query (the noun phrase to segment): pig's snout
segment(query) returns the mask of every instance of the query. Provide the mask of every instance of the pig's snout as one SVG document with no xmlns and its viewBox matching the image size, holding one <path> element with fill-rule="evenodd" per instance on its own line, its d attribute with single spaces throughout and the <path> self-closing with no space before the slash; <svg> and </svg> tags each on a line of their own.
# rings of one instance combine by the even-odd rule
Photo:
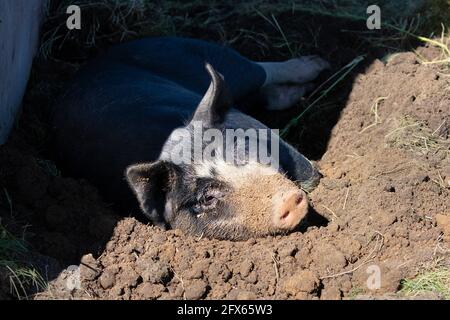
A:
<svg viewBox="0 0 450 320">
<path fill-rule="evenodd" d="M 288 231 L 293 229 L 304 219 L 307 214 L 308 208 L 308 204 L 307 197 L 304 191 L 300 190 L 296 190 L 288 193 L 283 194 L 277 197 L 274 203 L 274 212 L 273 221 L 275 228 Z"/>
</svg>

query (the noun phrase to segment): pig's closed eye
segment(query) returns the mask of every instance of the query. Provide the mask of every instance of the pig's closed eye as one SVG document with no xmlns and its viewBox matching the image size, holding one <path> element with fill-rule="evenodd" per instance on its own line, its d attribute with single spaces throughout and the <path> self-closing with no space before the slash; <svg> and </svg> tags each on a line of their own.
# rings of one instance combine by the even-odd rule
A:
<svg viewBox="0 0 450 320">
<path fill-rule="evenodd" d="M 206 195 L 202 200 L 202 204 L 207 205 L 207 206 L 212 204 L 218 199 L 213 195 Z"/>
<path fill-rule="evenodd" d="M 218 198 L 213 194 L 207 194 L 200 198 L 200 199 L 198 203 L 203 209 L 209 209 L 215 207 L 218 201 Z"/>
<path fill-rule="evenodd" d="M 222 192 L 221 192 L 217 190 L 208 190 L 208 191 L 200 195 L 199 196 L 196 203 L 193 208 L 196 214 L 200 215 L 206 211 L 215 209 L 218 203 L 220 198 L 223 196 Z"/>
</svg>

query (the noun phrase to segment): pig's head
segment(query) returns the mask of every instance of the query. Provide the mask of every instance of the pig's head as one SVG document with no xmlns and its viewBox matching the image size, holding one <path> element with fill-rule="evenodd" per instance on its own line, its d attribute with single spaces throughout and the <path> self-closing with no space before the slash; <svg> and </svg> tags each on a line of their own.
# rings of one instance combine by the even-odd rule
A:
<svg viewBox="0 0 450 320">
<path fill-rule="evenodd" d="M 178 228 L 190 234 L 221 239 L 243 240 L 252 237 L 287 233 L 300 224 L 307 214 L 308 204 L 306 194 L 279 169 L 250 159 L 238 165 L 224 160 L 216 150 L 212 150 L 212 159 L 187 163 L 178 163 L 167 156 L 177 145 L 177 138 L 188 135 L 194 140 L 192 123 L 201 123 L 204 128 L 213 129 L 223 132 L 227 126 L 232 103 L 222 77 L 208 64 L 207 69 L 212 79 L 211 85 L 196 110 L 191 121 L 186 127 L 175 130 L 166 143 L 159 159 L 152 163 L 136 164 L 127 168 L 126 177 L 139 202 L 143 212 L 153 223 L 162 227 Z"/>
</svg>

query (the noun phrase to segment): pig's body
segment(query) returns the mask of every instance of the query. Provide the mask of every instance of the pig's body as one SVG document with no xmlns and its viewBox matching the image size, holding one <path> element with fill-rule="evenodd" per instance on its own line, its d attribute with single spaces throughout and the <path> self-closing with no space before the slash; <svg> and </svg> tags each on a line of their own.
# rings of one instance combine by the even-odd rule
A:
<svg viewBox="0 0 450 320">
<path fill-rule="evenodd" d="M 237 104 L 227 114 L 223 124 L 227 128 L 267 128 L 261 123 L 238 110 L 239 101 L 250 94 L 258 91 L 267 79 L 266 72 L 262 66 L 243 57 L 230 49 L 197 40 L 177 38 L 155 38 L 140 40 L 117 46 L 84 67 L 59 101 L 54 112 L 54 125 L 56 132 L 57 150 L 64 167 L 73 174 L 87 178 L 96 184 L 105 194 L 118 203 L 126 203 L 132 194 L 123 176 L 125 169 L 134 163 L 153 162 L 159 159 L 162 149 L 171 133 L 177 128 L 182 127 L 189 121 L 200 102 L 210 82 L 210 77 L 204 68 L 205 62 L 210 63 L 224 78 L 228 85 L 233 99 Z M 281 171 L 287 173 L 289 178 L 307 184 L 314 183 L 317 179 L 317 174 L 307 159 L 287 144 L 280 141 L 280 159 Z"/>
</svg>

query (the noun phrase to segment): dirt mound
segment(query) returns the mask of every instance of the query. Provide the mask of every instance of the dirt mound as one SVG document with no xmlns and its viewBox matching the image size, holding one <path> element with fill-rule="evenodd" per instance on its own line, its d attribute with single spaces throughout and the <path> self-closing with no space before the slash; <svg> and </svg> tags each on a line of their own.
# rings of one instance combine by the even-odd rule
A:
<svg viewBox="0 0 450 320">
<path fill-rule="evenodd" d="M 163 231 L 127 217 L 118 223 L 103 252 L 84 255 L 78 268 L 64 271 L 39 298 L 162 299 L 251 299 L 255 298 L 296 299 L 336 299 L 360 297 L 383 297 L 397 293 L 403 279 L 415 276 L 421 268 L 441 257 L 448 266 L 448 235 L 442 238 L 442 230 L 448 232 L 450 167 L 450 78 L 444 75 L 439 66 L 419 64 L 414 53 L 402 53 L 390 57 L 386 63 L 377 60 L 363 73 L 356 78 L 351 94 L 332 133 L 326 152 L 318 163 L 324 176 L 318 188 L 310 194 L 313 212 L 328 219 L 329 223 L 285 236 L 254 239 L 244 242 L 235 242 L 199 239 L 184 235 L 179 230 Z M 45 216 L 51 224 L 59 224 L 61 206 L 47 206 Z M 91 209 L 87 212 L 99 211 L 91 224 L 95 228 L 103 224 L 102 210 Z M 41 192 L 40 182 L 23 172 L 29 179 L 35 193 Z M 52 187 L 56 192 L 65 193 L 70 181 L 58 179 L 64 186 Z M 81 214 L 72 203 L 62 205 L 76 217 Z M 419 48 L 420 55 L 432 57 L 436 52 L 430 48 Z M 370 277 L 380 271 L 381 283 Z M 78 285 L 68 289 L 67 283 L 75 281 Z"/>
</svg>

